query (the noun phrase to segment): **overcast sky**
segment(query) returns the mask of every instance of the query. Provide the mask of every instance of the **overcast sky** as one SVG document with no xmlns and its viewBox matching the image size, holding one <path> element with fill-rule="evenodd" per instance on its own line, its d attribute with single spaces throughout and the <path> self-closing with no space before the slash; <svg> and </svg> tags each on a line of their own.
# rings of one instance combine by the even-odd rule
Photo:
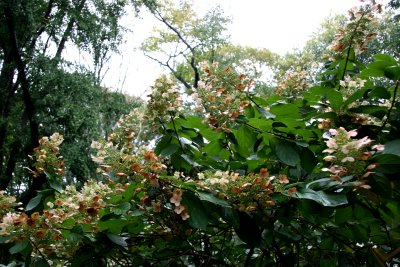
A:
<svg viewBox="0 0 400 267">
<path fill-rule="evenodd" d="M 219 5 L 224 9 L 225 15 L 230 16 L 233 21 L 229 27 L 232 43 L 259 48 L 266 48 L 276 53 L 283 54 L 293 49 L 302 47 L 311 34 L 316 32 L 321 22 L 330 14 L 345 13 L 352 7 L 360 4 L 360 0 L 239 0 L 192 0 L 197 10 L 203 12 L 213 5 Z M 137 19 L 127 18 L 123 20 L 133 32 L 126 38 L 126 42 L 122 48 L 123 52 L 121 56 L 114 57 L 110 70 L 104 81 L 105 85 L 114 89 L 120 89 L 129 95 L 144 96 L 148 93 L 148 88 L 162 71 L 157 64 L 147 58 L 139 51 L 133 51 L 150 33 L 154 20 L 142 12 L 143 19 Z"/>
</svg>

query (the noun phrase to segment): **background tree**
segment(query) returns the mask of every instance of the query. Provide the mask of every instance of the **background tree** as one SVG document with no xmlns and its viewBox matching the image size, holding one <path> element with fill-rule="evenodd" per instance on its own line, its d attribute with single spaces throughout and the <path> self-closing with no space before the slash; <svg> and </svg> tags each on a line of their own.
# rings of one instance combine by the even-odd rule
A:
<svg viewBox="0 0 400 267">
<path fill-rule="evenodd" d="M 199 79 L 199 63 L 203 61 L 217 62 L 225 66 L 231 65 L 239 68 L 254 78 L 260 78 L 261 73 L 272 66 L 278 56 L 265 49 L 259 49 L 234 45 L 230 44 L 230 38 L 226 31 L 231 19 L 225 16 L 223 12 L 219 6 L 214 7 L 207 11 L 201 18 L 187 1 L 180 2 L 180 4 L 175 6 L 171 1 L 164 1 L 153 13 L 156 19 L 161 22 L 161 26 L 155 29 L 152 36 L 145 40 L 141 48 L 146 55 L 168 69 L 174 77 L 182 83 L 189 92 L 193 88 L 197 88 L 197 83 Z"/>
<path fill-rule="evenodd" d="M 103 118 L 114 119 L 129 110 L 130 106 L 126 100 L 121 103 L 106 104 L 99 102 L 102 98 L 111 101 L 125 99 L 104 90 L 100 86 L 102 73 L 101 69 L 108 52 L 117 50 L 122 31 L 119 21 L 128 5 L 127 1 L 80 0 L 45 0 L 21 1 L 1 0 L 0 5 L 0 92 L 2 96 L 0 104 L 0 189 L 19 188 L 23 191 L 27 190 L 23 201 L 29 200 L 44 183 L 44 176 L 33 179 L 21 168 L 21 164 L 38 144 L 39 137 L 59 127 L 65 134 L 69 144 L 80 147 L 70 148 L 71 158 L 74 151 L 86 151 L 89 145 L 88 139 L 97 133 L 106 133 L 111 121 L 100 122 Z M 69 53 L 81 50 L 93 58 L 93 65 L 87 70 L 65 61 L 65 52 L 67 45 Z M 82 169 L 70 169 L 71 177 L 84 177 L 79 172 L 88 173 L 84 166 L 80 165 Z M 134 8 L 143 4 L 152 6 L 153 1 L 132 1 Z M 103 110 L 103 115 L 97 111 Z"/>
</svg>

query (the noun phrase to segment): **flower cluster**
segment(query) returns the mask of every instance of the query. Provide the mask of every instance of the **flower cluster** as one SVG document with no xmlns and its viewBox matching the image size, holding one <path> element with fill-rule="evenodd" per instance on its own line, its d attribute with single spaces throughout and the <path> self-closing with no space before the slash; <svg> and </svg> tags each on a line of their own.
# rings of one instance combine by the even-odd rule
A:
<svg viewBox="0 0 400 267">
<path fill-rule="evenodd" d="M 204 61 L 201 67 L 202 73 L 201 80 L 198 85 L 197 92 L 193 93 L 192 96 L 196 104 L 197 111 L 205 113 L 205 120 L 212 128 L 226 132 L 229 132 L 233 121 L 240 115 L 249 104 L 247 97 L 247 93 L 253 88 L 253 80 L 248 78 L 246 75 L 237 73 L 232 67 L 221 68 L 218 63 L 209 64 Z"/>
<path fill-rule="evenodd" d="M 32 171 L 33 177 L 37 177 L 41 175 L 45 170 L 52 178 L 61 178 L 64 174 L 64 169 L 65 165 L 59 152 L 59 147 L 63 141 L 63 136 L 58 133 L 55 133 L 49 137 L 42 137 L 39 141 L 39 147 L 34 149 L 34 156 L 30 157 L 36 161 L 34 164 L 35 170 Z"/>
<path fill-rule="evenodd" d="M 310 87 L 310 85 L 307 80 L 308 71 L 299 66 L 295 68 L 294 67 L 290 68 L 285 74 L 282 80 L 279 84 L 279 85 L 276 89 L 277 94 L 281 96 L 297 96 L 301 94 L 306 89 Z"/>
<path fill-rule="evenodd" d="M 41 213 L 35 212 L 30 215 L 23 212 L 8 212 L 2 219 L 0 223 L 0 235 L 9 237 L 8 242 L 19 242 L 25 240 L 29 240 L 38 254 L 44 254 L 49 255 L 53 253 L 59 257 L 71 257 L 80 246 L 73 238 L 68 238 L 68 233 L 77 225 L 83 224 L 90 228 L 89 230 L 94 234 L 98 229 L 97 225 L 99 218 L 99 210 L 105 207 L 105 201 L 112 195 L 119 192 L 114 191 L 107 185 L 93 181 L 88 181 L 79 192 L 74 186 L 69 186 L 64 190 L 56 194 L 55 200 L 45 204 L 47 208 Z"/>
<path fill-rule="evenodd" d="M 142 126 L 139 124 L 142 120 L 137 109 L 132 112 L 118 121 L 117 126 L 109 136 L 107 140 L 92 141 L 91 148 L 96 149 L 96 155 L 92 155 L 92 160 L 99 165 L 96 172 L 103 175 L 103 177 L 116 181 L 128 181 L 133 180 L 154 187 L 158 186 L 158 181 L 159 175 L 167 168 L 151 150 L 144 146 L 135 147 L 135 139 L 140 133 Z"/>
<path fill-rule="evenodd" d="M 277 178 L 274 176 L 270 176 L 268 169 L 262 167 L 258 173 L 251 173 L 245 176 L 241 175 L 238 173 L 226 171 L 220 171 L 212 172 L 208 171 L 198 174 L 202 185 L 216 192 L 217 196 L 228 200 L 238 210 L 250 212 L 263 210 L 268 207 L 275 206 L 276 204 L 272 196 L 274 192 L 281 191 L 285 191 L 282 185 L 290 183 L 286 175 L 282 174 Z M 288 191 L 289 195 L 293 194 L 295 192 L 295 188 L 290 188 Z"/>
<path fill-rule="evenodd" d="M 182 199 L 182 195 L 183 193 L 181 189 L 175 189 L 172 193 L 172 197 L 170 198 L 170 202 L 175 205 L 174 211 L 175 213 L 180 215 L 182 219 L 183 220 L 187 220 L 189 217 L 189 215 L 187 211 L 187 208 L 181 203 Z"/>
<path fill-rule="evenodd" d="M 108 137 L 107 141 L 117 148 L 123 152 L 130 152 L 134 150 L 147 129 L 144 123 L 144 117 L 143 112 L 139 108 L 135 108 L 128 114 L 119 119 L 114 130 Z M 102 144 L 98 142 L 92 142 L 91 147 L 97 149 L 101 148 Z"/>
<path fill-rule="evenodd" d="M 337 52 L 341 52 L 350 47 L 353 47 L 356 52 L 359 53 L 367 50 L 367 45 L 370 41 L 376 37 L 376 33 L 370 31 L 374 29 L 377 24 L 377 14 L 382 13 L 382 6 L 379 4 L 373 4 L 371 5 L 361 6 L 357 8 L 354 8 L 349 11 L 349 20 L 347 24 L 336 33 L 335 38 L 333 42 L 330 47 L 331 50 Z"/>
<path fill-rule="evenodd" d="M 343 88 L 344 96 L 347 97 L 351 95 L 357 91 L 358 90 L 364 87 L 366 80 L 361 79 L 348 76 L 347 76 L 343 78 L 345 79 L 340 81 L 340 86 Z"/>
<path fill-rule="evenodd" d="M 326 142 L 327 148 L 322 152 L 330 154 L 324 157 L 325 161 L 330 163 L 330 168 L 325 168 L 322 170 L 330 173 L 332 179 L 340 181 L 342 177 L 349 174 L 353 174 L 362 178 L 366 177 L 371 173 L 370 171 L 375 167 L 374 163 L 368 166 L 366 162 L 372 156 L 372 152 L 368 150 L 373 141 L 367 137 L 364 137 L 360 139 L 354 139 L 352 138 L 358 135 L 356 130 L 347 131 L 341 127 L 338 129 L 330 129 L 329 132 L 331 136 Z M 375 145 L 371 147 L 374 150 L 382 150 L 385 148 L 381 145 Z M 366 168 L 367 173 L 364 173 Z"/>
<path fill-rule="evenodd" d="M 157 79 L 154 84 L 151 88 L 152 90 L 147 104 L 147 108 L 146 117 L 150 122 L 154 122 L 156 120 L 167 121 L 173 116 L 179 115 L 182 110 L 183 104 L 178 88 L 175 83 L 164 75 L 163 75 Z"/>
<path fill-rule="evenodd" d="M 13 196 L 8 196 L 7 194 L 6 196 L 4 191 L 0 191 L 0 221 L 6 213 L 13 211 L 15 207 L 19 206 L 23 203 L 18 203 L 16 202 L 16 198 Z M 1 231 L 0 234 L 1 236 Z"/>
</svg>

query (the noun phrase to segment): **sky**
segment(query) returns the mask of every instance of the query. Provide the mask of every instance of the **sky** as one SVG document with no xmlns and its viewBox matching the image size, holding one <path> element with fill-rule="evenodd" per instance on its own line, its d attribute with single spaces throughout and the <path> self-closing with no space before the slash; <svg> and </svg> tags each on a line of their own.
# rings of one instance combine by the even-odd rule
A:
<svg viewBox="0 0 400 267">
<path fill-rule="evenodd" d="M 312 34 L 317 31 L 322 21 L 331 14 L 344 14 L 351 8 L 360 4 L 360 0 L 236 0 L 192 0 L 195 9 L 204 14 L 209 8 L 215 5 L 220 5 L 226 15 L 232 18 L 232 23 L 228 28 L 232 43 L 260 48 L 266 48 L 273 52 L 283 55 L 295 48 L 301 48 Z M 110 68 L 104 80 L 104 85 L 127 94 L 141 97 L 145 97 L 149 92 L 149 88 L 160 73 L 166 72 L 150 59 L 144 56 L 142 52 L 137 49 L 145 38 L 149 36 L 155 21 L 148 13 L 142 12 L 140 18 L 125 17 L 122 22 L 131 32 L 125 36 L 125 41 L 121 48 L 122 54 L 113 57 L 110 63 Z"/>
</svg>

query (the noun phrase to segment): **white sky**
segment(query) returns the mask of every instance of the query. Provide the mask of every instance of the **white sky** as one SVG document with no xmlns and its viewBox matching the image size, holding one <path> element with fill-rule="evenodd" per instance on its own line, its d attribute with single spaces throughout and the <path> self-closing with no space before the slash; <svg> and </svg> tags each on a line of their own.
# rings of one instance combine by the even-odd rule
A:
<svg viewBox="0 0 400 267">
<path fill-rule="evenodd" d="M 276 53 L 283 54 L 293 49 L 302 47 L 310 35 L 317 31 L 320 24 L 329 14 L 345 13 L 352 7 L 360 4 L 360 0 L 238 0 L 193 0 L 195 6 L 199 11 L 204 12 L 212 6 L 219 4 L 224 10 L 226 15 L 231 17 L 233 22 L 229 27 L 229 33 L 234 44 L 246 45 L 258 48 L 266 48 Z M 150 34 L 154 20 L 149 14 L 142 13 L 142 19 L 125 18 L 124 22 L 134 31 L 126 37 L 126 42 L 121 49 L 123 52 L 121 56 L 114 56 L 111 67 L 104 80 L 106 86 L 121 91 L 130 95 L 145 96 L 149 93 L 148 89 L 155 79 L 163 70 L 154 62 L 146 57 L 139 51 L 134 51 L 146 37 Z"/>
</svg>

